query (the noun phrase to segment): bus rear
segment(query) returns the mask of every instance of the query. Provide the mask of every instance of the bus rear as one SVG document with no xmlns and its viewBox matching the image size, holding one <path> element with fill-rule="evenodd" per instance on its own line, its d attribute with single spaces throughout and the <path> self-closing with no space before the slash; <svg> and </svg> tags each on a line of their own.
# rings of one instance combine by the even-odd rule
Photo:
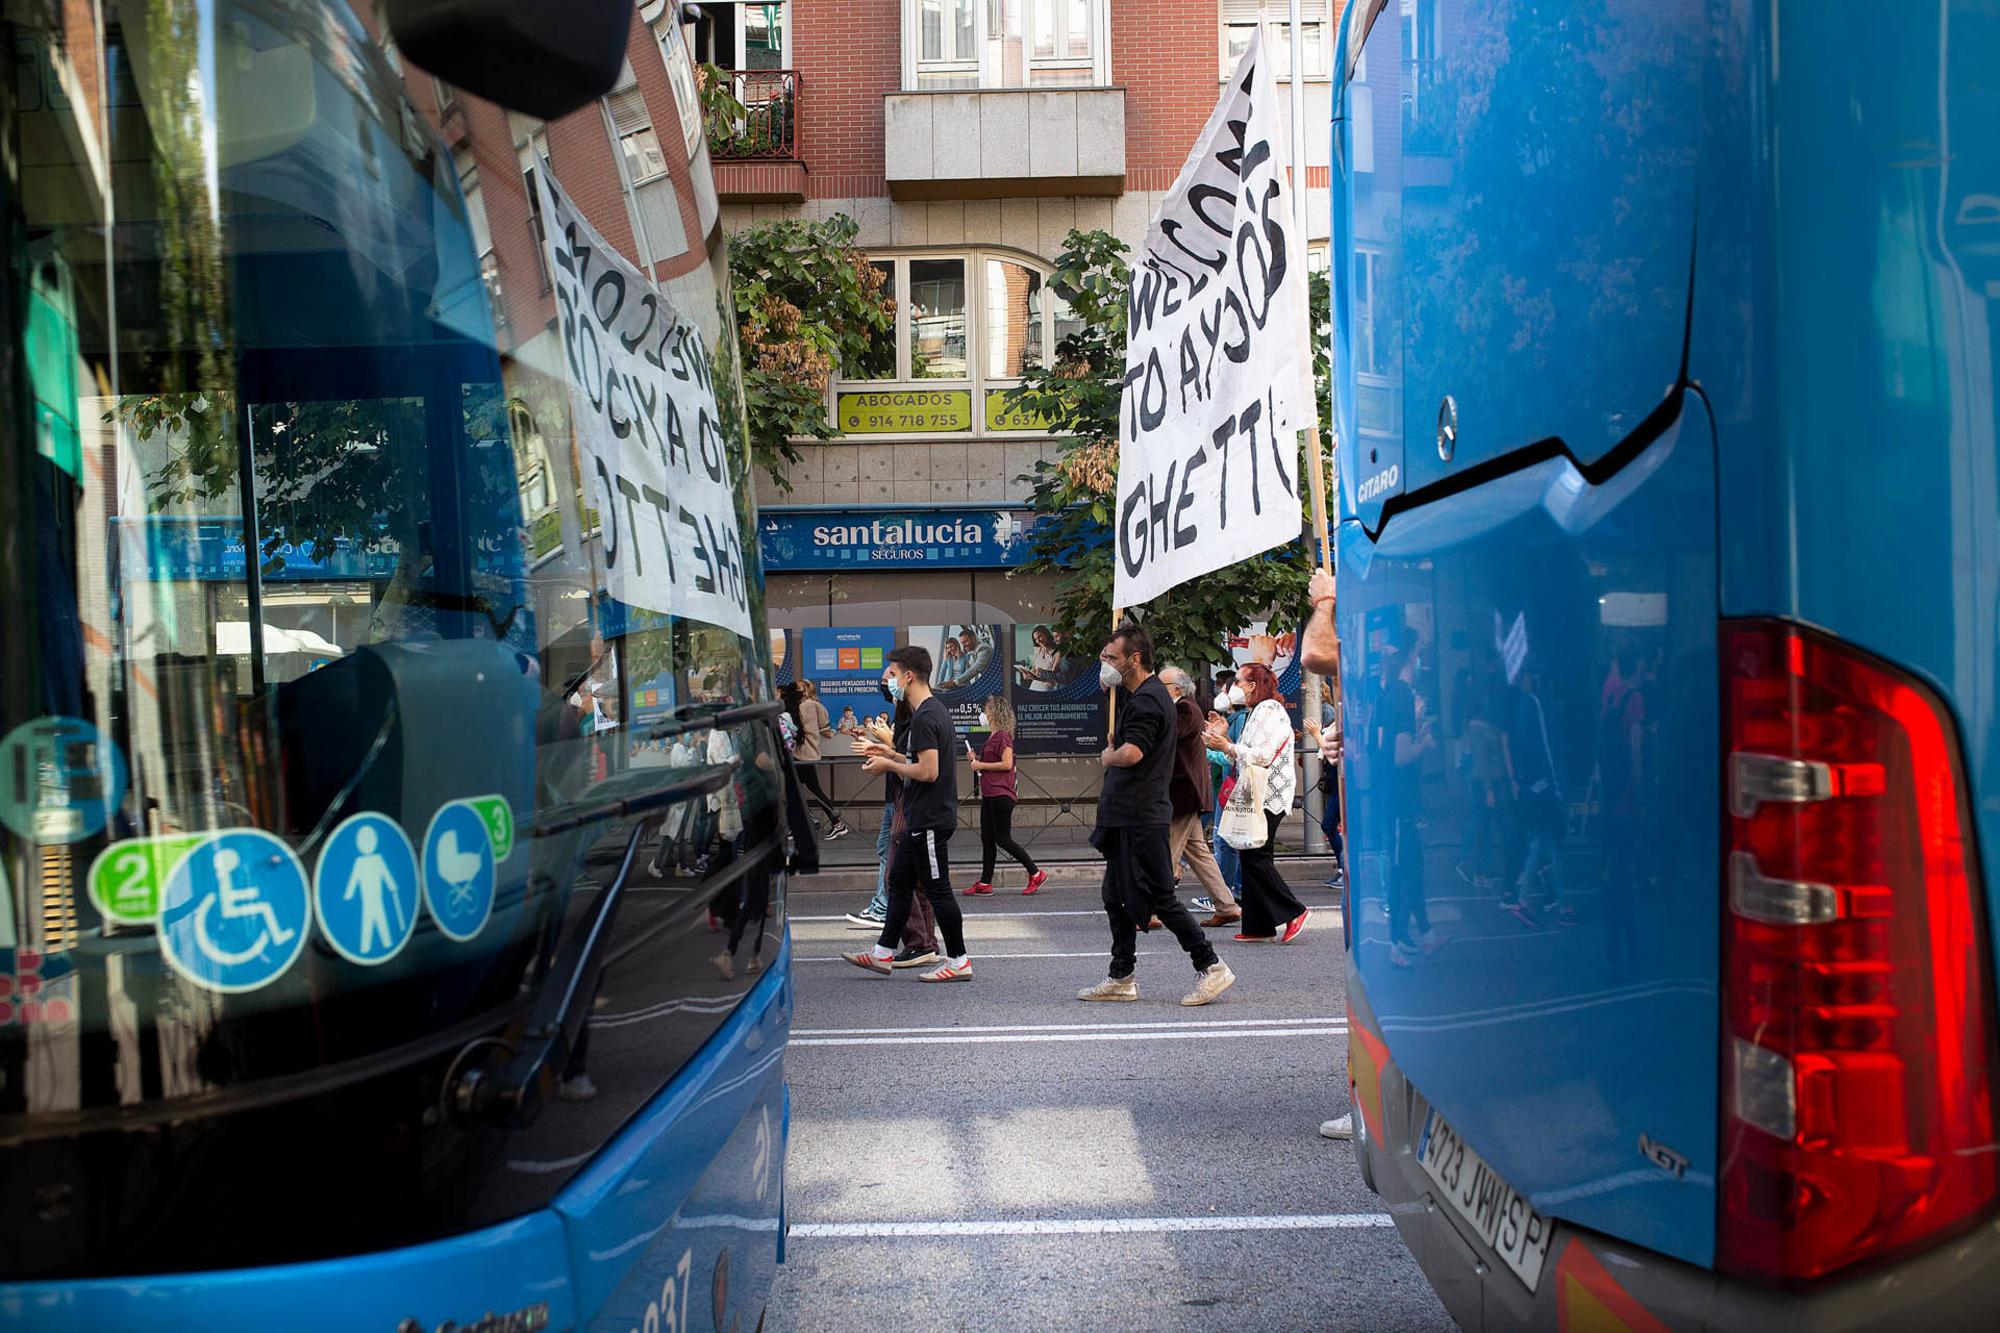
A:
<svg viewBox="0 0 2000 1333">
<path fill-rule="evenodd" d="M 1993 894 L 1981 852 L 2000 838 L 1999 443 L 2000 267 L 1994 200 L 2000 23 L 1991 6 L 1781 6 L 1756 0 L 1583 8 L 1354 2 L 1346 8 L 1333 124 L 1340 595 L 1351 878 L 1347 971 L 1358 1159 L 1452 1314 L 1466 1327 L 1863 1327 L 1895 1316 L 1970 1327 L 1995 1299 Z"/>
<path fill-rule="evenodd" d="M 572 366 L 540 263 L 533 173 L 542 160 L 582 169 L 564 121 L 546 126 L 404 67 L 378 8 L 317 0 L 56 6 L 7 2 L 0 23 L 15 75 L 0 94 L 5 327 L 0 356 L 0 702 L 0 1323 L 28 1328 L 754 1328 L 781 1249 L 786 1116 L 788 795 L 754 554 L 735 574 L 731 614 L 706 618 L 619 599 L 615 521 L 581 474 Z M 710 519 L 719 545 L 756 549 L 726 272 L 702 140 L 663 124 L 656 143 L 688 205 L 647 257 L 680 363 L 709 372 L 683 389 L 737 501 Z M 460 51 L 500 55 L 497 29 Z"/>
</svg>

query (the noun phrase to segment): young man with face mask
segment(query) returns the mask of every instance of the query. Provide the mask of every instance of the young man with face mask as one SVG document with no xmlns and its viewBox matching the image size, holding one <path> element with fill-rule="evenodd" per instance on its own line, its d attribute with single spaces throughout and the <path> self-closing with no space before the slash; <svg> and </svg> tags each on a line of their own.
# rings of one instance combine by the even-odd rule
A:
<svg viewBox="0 0 2000 1333">
<path fill-rule="evenodd" d="M 1078 992 L 1084 1001 L 1137 1001 L 1136 942 L 1139 930 L 1155 915 L 1187 952 L 1198 974 L 1198 986 L 1180 1001 L 1187 1006 L 1207 1005 L 1236 981 L 1174 891 L 1169 832 L 1172 819 L 1171 783 L 1177 746 L 1175 704 L 1164 684 L 1152 672 L 1154 662 L 1150 638 L 1141 626 L 1129 624 L 1120 628 L 1100 652 L 1100 682 L 1115 692 L 1114 734 L 1100 757 L 1105 773 L 1097 805 L 1097 825 L 1091 840 L 1107 861 L 1101 895 L 1112 931 L 1112 954 L 1107 980 Z"/>
<path fill-rule="evenodd" d="M 891 651 L 887 685 L 898 701 L 912 707 L 904 755 L 882 748 L 872 749 L 862 768 L 865 773 L 892 775 L 901 781 L 900 827 L 892 843 L 887 882 L 889 896 L 887 917 L 877 942 L 870 950 L 846 956 L 847 962 L 889 976 L 915 894 L 921 892 L 932 907 L 946 953 L 945 961 L 919 978 L 926 982 L 970 981 L 972 972 L 964 943 L 962 916 L 949 883 L 948 844 L 957 820 L 956 768 L 957 738 L 950 711 L 930 690 L 932 661 L 928 650 L 907 644 Z"/>
<path fill-rule="evenodd" d="M 884 799 L 876 847 L 878 874 L 874 895 L 864 912 L 846 914 L 848 927 L 880 934 L 887 917 L 887 872 L 894 853 L 901 789 L 901 781 L 891 773 L 884 780 Z M 915 895 L 902 938 L 902 947 L 891 963 L 896 970 L 938 962 L 936 928 L 929 901 L 923 895 Z M 855 752 L 865 757 L 878 751 L 900 758 L 907 744 L 911 710 L 906 703 L 897 703 L 888 683 L 895 672 L 888 667 L 877 684 L 882 698 L 896 708 L 891 717 L 891 741 L 886 745 L 856 727 L 854 734 Z"/>
</svg>

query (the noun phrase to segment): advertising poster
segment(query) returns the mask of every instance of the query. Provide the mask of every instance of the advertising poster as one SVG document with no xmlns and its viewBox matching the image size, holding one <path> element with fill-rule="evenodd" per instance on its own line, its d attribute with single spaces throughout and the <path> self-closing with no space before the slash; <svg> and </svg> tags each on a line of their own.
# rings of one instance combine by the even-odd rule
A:
<svg viewBox="0 0 2000 1333">
<path fill-rule="evenodd" d="M 1254 661 L 1270 667 L 1277 678 L 1279 690 L 1295 728 L 1301 724 L 1303 675 L 1297 652 L 1298 634 L 1296 630 L 1280 630 L 1260 620 L 1229 639 L 1229 647 L 1232 663 L 1238 669 Z"/>
<path fill-rule="evenodd" d="M 890 653 L 900 641 L 900 631 L 892 627 L 810 627 L 797 631 L 798 651 L 796 675 L 814 683 L 837 728 L 880 715 L 886 718 L 890 709 L 878 687 Z"/>
<path fill-rule="evenodd" d="M 1094 755 L 1104 748 L 1108 694 L 1098 684 L 1097 646 L 1071 642 L 1047 624 L 1014 625 L 1009 669 L 1011 696 L 1017 715 L 1016 751 L 1023 756 Z"/>
<path fill-rule="evenodd" d="M 963 737 L 984 731 L 981 713 L 984 700 L 1005 690 L 1008 677 L 1005 626 L 989 624 L 952 624 L 910 627 L 908 643 L 928 649 L 933 659 L 932 689 L 951 710 L 955 724 Z"/>
</svg>

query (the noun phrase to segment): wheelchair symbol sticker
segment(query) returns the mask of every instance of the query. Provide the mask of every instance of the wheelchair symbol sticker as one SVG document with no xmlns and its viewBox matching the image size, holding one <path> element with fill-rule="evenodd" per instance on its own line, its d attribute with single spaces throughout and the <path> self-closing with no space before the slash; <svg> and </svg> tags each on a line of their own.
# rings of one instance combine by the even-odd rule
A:
<svg viewBox="0 0 2000 1333">
<path fill-rule="evenodd" d="M 297 856 L 286 843 L 261 830 L 237 829 L 215 835 L 184 856 L 169 874 L 161 902 L 158 933 L 162 955 L 177 972 L 201 987 L 223 993 L 242 993 L 266 987 L 286 972 L 302 953 L 311 920 L 307 876 Z"/>
<path fill-rule="evenodd" d="M 495 892 L 495 855 L 488 826 L 479 809 L 470 801 L 456 800 L 441 807 L 431 821 L 425 839 L 423 862 L 423 891 L 428 910 L 444 934 L 457 942 L 470 941 L 485 927 L 493 909 Z"/>
<path fill-rule="evenodd" d="M 378 813 L 361 813 L 344 820 L 330 835 L 319 857 L 314 878 L 314 906 L 321 931 L 332 948 L 346 960 L 366 966 L 384 963 L 401 951 L 414 932 L 420 892 L 417 860 L 407 835 L 396 822 Z"/>
</svg>

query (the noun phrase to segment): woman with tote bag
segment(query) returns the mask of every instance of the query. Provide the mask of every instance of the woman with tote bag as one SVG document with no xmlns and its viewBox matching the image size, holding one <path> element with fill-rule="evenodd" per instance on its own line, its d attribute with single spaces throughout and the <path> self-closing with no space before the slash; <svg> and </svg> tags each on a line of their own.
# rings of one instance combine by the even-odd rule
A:
<svg viewBox="0 0 2000 1333">
<path fill-rule="evenodd" d="M 1263 838 L 1252 847 L 1249 837 L 1231 840 L 1239 848 L 1242 873 L 1242 932 L 1234 937 L 1238 942 L 1293 942 L 1306 926 L 1307 910 L 1278 873 L 1274 859 L 1275 838 L 1284 814 L 1290 810 L 1295 787 L 1293 732 L 1270 667 L 1253 662 L 1240 670 L 1236 684 L 1243 690 L 1252 712 L 1237 742 L 1211 728 L 1206 738 L 1209 746 L 1224 753 L 1236 766 L 1237 790 L 1232 793 L 1232 805 L 1262 786 Z M 1226 838 L 1232 832 L 1226 822 L 1222 828 Z"/>
</svg>

